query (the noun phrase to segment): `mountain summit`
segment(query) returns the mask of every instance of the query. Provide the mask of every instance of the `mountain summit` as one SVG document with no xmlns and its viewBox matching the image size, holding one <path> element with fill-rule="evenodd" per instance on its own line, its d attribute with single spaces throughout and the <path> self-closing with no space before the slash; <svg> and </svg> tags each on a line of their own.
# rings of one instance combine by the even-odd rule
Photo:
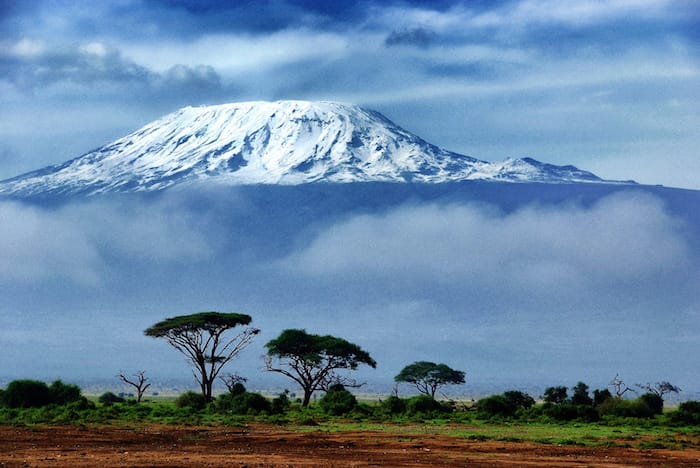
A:
<svg viewBox="0 0 700 468">
<path fill-rule="evenodd" d="M 581 182 L 607 182 L 590 173 L 573 167 L 544 164 L 529 158 L 490 163 L 442 149 L 427 142 L 396 125 L 379 113 L 352 105 L 330 102 L 279 101 L 275 102 L 250 102 L 201 107 L 187 107 L 161 118 L 126 136 L 75 159 L 0 182 L 0 193 L 27 196 L 43 194 L 61 194 L 146 191 L 161 190 L 178 184 L 203 182 L 230 185 L 253 184 L 300 184 L 316 182 L 411 182 L 434 183 L 463 180 L 560 183 Z"/>
</svg>

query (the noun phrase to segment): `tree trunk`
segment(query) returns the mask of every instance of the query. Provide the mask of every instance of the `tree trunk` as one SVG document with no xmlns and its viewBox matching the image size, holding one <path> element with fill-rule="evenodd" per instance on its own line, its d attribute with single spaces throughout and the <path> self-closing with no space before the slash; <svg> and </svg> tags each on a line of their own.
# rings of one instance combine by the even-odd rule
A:
<svg viewBox="0 0 700 468">
<path fill-rule="evenodd" d="M 313 391 L 309 389 L 304 389 L 304 396 L 302 404 L 302 407 L 307 407 L 310 401 Z"/>
<path fill-rule="evenodd" d="M 213 401 L 212 395 L 212 391 L 213 381 L 207 379 L 205 382 L 205 397 L 207 402 L 209 402 Z"/>
</svg>

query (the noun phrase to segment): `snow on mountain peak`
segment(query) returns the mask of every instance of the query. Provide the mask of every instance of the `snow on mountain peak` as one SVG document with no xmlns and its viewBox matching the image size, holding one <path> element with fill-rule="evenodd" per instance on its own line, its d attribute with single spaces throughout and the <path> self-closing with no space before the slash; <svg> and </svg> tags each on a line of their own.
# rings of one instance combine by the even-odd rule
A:
<svg viewBox="0 0 700 468">
<path fill-rule="evenodd" d="M 402 129 L 380 114 L 352 105 L 332 102 L 278 101 L 274 102 L 247 102 L 201 107 L 187 107 L 165 116 L 114 142 L 65 163 L 25 174 L 0 183 L 0 193 L 23 195 L 50 193 L 86 193 L 144 191 L 161 190 L 177 184 L 203 182 L 231 185 L 250 184 L 298 184 L 316 182 L 420 182 L 431 183 L 461 180 L 487 180 L 521 182 L 604 182 L 592 174 L 572 167 L 544 164 L 529 158 L 490 163 L 439 148 Z"/>
</svg>

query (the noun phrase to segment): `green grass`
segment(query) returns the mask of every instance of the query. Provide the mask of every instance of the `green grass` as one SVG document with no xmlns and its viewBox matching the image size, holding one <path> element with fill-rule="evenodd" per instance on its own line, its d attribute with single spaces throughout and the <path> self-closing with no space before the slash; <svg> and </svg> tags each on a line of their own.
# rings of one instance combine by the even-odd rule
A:
<svg viewBox="0 0 700 468">
<path fill-rule="evenodd" d="M 563 446 L 567 445 L 593 447 L 631 447 L 643 449 L 669 448 L 673 449 L 700 448 L 700 437 L 689 428 L 675 428 L 659 426 L 632 425 L 612 426 L 604 424 L 584 423 L 491 423 L 476 421 L 466 424 L 446 423 L 440 420 L 421 423 L 364 422 L 335 420 L 317 421 L 317 426 L 309 426 L 294 424 L 288 426 L 290 430 L 301 432 L 341 432 L 352 431 L 375 432 L 396 434 L 400 439 L 417 438 L 433 435 L 442 435 L 476 441 L 494 441 L 532 443 Z"/>
<path fill-rule="evenodd" d="M 178 408 L 170 398 L 139 403 L 124 403 L 107 406 L 95 404 L 87 408 L 71 404 L 63 406 L 52 405 L 40 408 L 0 408 L 0 424 L 26 426 L 60 424 L 89 425 L 121 425 L 135 427 L 147 424 L 171 424 L 195 426 L 229 426 L 239 427 L 255 422 L 280 425 L 293 432 L 370 432 L 393 434 L 400 440 L 413 440 L 435 435 L 459 438 L 476 442 L 495 441 L 567 446 L 606 447 L 630 447 L 647 450 L 664 448 L 677 449 L 700 449 L 700 426 L 677 427 L 667 424 L 667 418 L 639 419 L 626 418 L 606 419 L 597 423 L 574 422 L 508 421 L 489 422 L 478 419 L 473 412 L 457 413 L 433 417 L 426 415 L 413 417 L 401 416 L 381 416 L 366 410 L 343 417 L 332 417 L 323 413 L 318 406 L 303 409 L 296 405 L 284 414 L 252 416 L 236 415 L 215 411 L 212 406 L 200 411 L 189 408 Z"/>
</svg>

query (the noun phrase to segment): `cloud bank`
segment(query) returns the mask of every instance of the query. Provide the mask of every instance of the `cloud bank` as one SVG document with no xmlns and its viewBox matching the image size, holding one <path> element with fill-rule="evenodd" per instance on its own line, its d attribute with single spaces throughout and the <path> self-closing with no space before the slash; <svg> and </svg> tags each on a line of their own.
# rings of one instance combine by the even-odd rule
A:
<svg viewBox="0 0 700 468">
<path fill-rule="evenodd" d="M 124 206 L 115 203 L 99 202 L 71 205 L 56 209 L 46 209 L 15 202 L 0 202 L 0 219 L 4 227 L 0 235 L 0 278 L 5 283 L 39 283 L 46 281 L 70 282 L 95 287 L 104 286 L 107 273 L 115 259 L 135 263 L 143 262 L 166 263 L 198 262 L 210 258 L 214 251 L 213 242 L 197 229 L 206 223 L 168 203 Z"/>
<path fill-rule="evenodd" d="M 599 306 L 615 307 L 610 302 L 634 304 L 633 298 L 650 298 L 668 288 L 673 289 L 698 277 L 693 267 L 694 255 L 677 220 L 668 215 L 659 200 L 645 195 L 623 193 L 602 200 L 590 208 L 577 206 L 561 207 L 531 206 L 505 215 L 496 209 L 477 205 L 429 205 L 409 206 L 381 215 L 358 216 L 324 231 L 305 249 L 290 256 L 284 263 L 285 267 L 321 282 L 327 277 L 338 283 L 351 282 L 386 291 L 397 289 L 403 292 L 442 289 L 450 290 L 450 296 L 468 297 L 472 294 L 515 298 L 524 305 L 533 300 L 565 310 L 576 302 L 583 311 L 596 302 Z"/>
</svg>

